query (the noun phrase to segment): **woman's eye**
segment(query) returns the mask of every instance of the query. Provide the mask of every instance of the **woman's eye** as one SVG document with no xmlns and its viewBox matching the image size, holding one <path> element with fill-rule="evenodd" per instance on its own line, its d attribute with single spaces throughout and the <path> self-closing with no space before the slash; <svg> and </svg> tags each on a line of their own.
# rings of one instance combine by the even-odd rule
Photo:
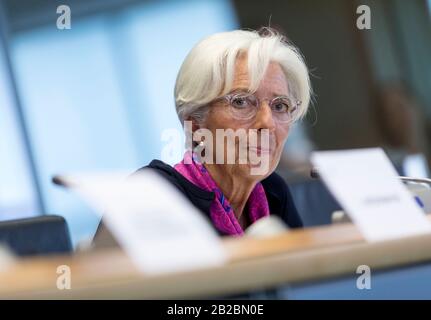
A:
<svg viewBox="0 0 431 320">
<path fill-rule="evenodd" d="M 249 106 L 249 103 L 247 98 L 245 97 L 237 97 L 232 99 L 232 105 L 237 108 L 245 108 Z"/>
<path fill-rule="evenodd" d="M 279 103 L 275 103 L 273 106 L 274 111 L 282 113 L 284 112 L 288 112 L 289 111 L 289 107 L 286 103 L 278 102 Z"/>
</svg>

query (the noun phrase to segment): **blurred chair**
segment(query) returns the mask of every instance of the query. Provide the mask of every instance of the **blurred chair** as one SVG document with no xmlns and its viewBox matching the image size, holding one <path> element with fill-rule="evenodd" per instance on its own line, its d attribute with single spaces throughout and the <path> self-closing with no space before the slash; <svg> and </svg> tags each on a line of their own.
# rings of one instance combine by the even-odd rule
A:
<svg viewBox="0 0 431 320">
<path fill-rule="evenodd" d="M 294 181 L 288 183 L 294 202 L 303 221 L 305 227 L 329 224 L 332 222 L 332 213 L 341 209 L 341 207 L 331 194 L 329 192 L 320 179 L 305 179 Z"/>
<path fill-rule="evenodd" d="M 69 232 L 66 221 L 63 217 L 52 215 L 44 215 L 44 216 L 22 219 L 12 220 L 0 222 L 0 244 L 4 245 L 10 249 L 13 253 L 19 256 L 44 255 L 55 254 L 67 254 L 73 251 Z"/>
</svg>

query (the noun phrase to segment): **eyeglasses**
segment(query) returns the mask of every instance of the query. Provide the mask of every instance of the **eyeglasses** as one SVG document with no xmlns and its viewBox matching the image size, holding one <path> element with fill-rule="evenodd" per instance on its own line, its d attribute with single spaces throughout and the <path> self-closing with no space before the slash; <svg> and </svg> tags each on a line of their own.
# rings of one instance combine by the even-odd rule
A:
<svg viewBox="0 0 431 320">
<path fill-rule="evenodd" d="M 217 99 L 219 100 L 223 100 L 227 102 L 229 106 L 229 110 L 232 116 L 236 119 L 245 121 L 253 119 L 256 115 L 259 108 L 264 99 L 258 99 L 255 95 L 244 92 L 235 92 Z M 301 101 L 295 100 L 288 96 L 279 96 L 269 100 L 268 104 L 272 112 L 274 119 L 279 122 L 285 124 L 289 124 L 296 120 L 298 112 L 298 108 L 301 104 Z"/>
</svg>

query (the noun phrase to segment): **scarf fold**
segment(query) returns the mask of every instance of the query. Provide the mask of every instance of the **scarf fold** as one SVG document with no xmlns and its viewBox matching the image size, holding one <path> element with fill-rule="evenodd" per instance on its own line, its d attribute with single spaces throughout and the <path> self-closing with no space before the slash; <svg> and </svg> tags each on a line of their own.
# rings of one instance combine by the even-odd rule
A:
<svg viewBox="0 0 431 320">
<path fill-rule="evenodd" d="M 182 161 L 173 167 L 189 181 L 202 189 L 215 193 L 215 198 L 210 207 L 210 217 L 215 227 L 224 235 L 237 236 L 241 236 L 245 233 L 238 221 L 228 200 L 224 195 L 205 167 L 200 163 L 196 154 L 187 150 Z M 249 221 L 253 223 L 261 218 L 269 215 L 269 207 L 265 192 L 261 183 L 257 183 L 250 195 L 244 210 L 244 214 L 248 214 Z"/>
</svg>

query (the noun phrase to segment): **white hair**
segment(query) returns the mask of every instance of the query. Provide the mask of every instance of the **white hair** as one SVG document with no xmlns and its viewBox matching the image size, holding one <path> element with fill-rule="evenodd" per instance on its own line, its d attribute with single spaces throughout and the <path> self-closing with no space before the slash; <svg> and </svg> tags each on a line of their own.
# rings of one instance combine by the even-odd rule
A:
<svg viewBox="0 0 431 320">
<path fill-rule="evenodd" d="M 250 82 L 249 92 L 253 92 L 257 90 L 270 62 L 279 63 L 285 75 L 288 84 L 289 94 L 294 99 L 301 102 L 297 115 L 295 120 L 302 118 L 307 111 L 311 95 L 311 88 L 308 70 L 298 49 L 286 40 L 283 36 L 271 29 L 263 28 L 265 32 L 240 30 L 218 33 L 205 38 L 195 45 L 185 59 L 180 69 L 176 80 L 175 91 L 175 103 L 178 116 L 182 124 L 191 117 L 199 121 L 204 120 L 207 110 L 206 106 L 213 100 L 230 92 L 234 78 L 235 62 L 240 54 L 247 53 L 248 71 Z"/>
</svg>

